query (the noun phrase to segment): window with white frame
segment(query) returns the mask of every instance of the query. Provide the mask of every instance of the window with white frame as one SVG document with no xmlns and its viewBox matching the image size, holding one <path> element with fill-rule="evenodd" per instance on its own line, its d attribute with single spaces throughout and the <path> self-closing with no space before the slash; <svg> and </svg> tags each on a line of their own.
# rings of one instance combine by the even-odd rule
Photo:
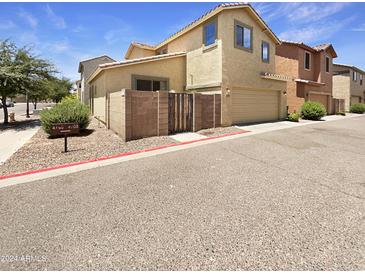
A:
<svg viewBox="0 0 365 274">
<path fill-rule="evenodd" d="M 356 71 L 352 71 L 352 79 L 353 81 L 357 81 L 357 72 Z"/>
</svg>

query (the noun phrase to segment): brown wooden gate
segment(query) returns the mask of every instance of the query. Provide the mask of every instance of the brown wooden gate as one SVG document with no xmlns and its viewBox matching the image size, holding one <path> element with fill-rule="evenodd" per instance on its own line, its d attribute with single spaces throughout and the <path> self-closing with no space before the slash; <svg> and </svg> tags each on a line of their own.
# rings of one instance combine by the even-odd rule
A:
<svg viewBox="0 0 365 274">
<path fill-rule="evenodd" d="M 169 93 L 168 102 L 168 112 L 169 130 L 169 134 L 172 134 L 182 132 L 193 131 L 193 94 L 181 93 Z"/>
</svg>

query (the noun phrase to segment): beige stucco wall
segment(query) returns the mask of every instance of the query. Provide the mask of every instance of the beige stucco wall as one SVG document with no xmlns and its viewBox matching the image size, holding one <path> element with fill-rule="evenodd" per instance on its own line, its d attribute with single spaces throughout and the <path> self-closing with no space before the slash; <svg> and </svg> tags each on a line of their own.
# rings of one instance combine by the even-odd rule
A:
<svg viewBox="0 0 365 274">
<path fill-rule="evenodd" d="M 286 89 L 286 82 L 273 80 L 264 79 L 260 76 L 262 72 L 276 73 L 275 68 L 275 44 L 268 35 L 263 32 L 261 28 L 256 22 L 248 13 L 241 9 L 231 10 L 227 10 L 219 14 L 218 19 L 218 35 L 222 40 L 222 118 L 222 125 L 230 125 L 232 121 L 230 112 L 231 108 L 231 98 L 229 91 L 238 89 L 243 90 L 263 90 L 280 91 L 280 118 L 286 117 L 286 97 L 283 93 Z M 245 51 L 234 47 L 235 19 L 253 28 L 253 48 L 252 52 Z M 270 46 L 270 62 L 266 63 L 261 61 L 261 49 L 262 41 L 268 42 Z"/>
<path fill-rule="evenodd" d="M 222 78 L 222 44 L 221 40 L 218 40 L 216 45 L 210 48 L 204 49 L 204 47 L 201 47 L 195 50 L 188 52 L 187 57 L 187 72 L 186 77 L 187 89 L 193 89 L 197 87 L 210 86 L 216 86 L 221 84 Z"/>
<path fill-rule="evenodd" d="M 353 69 L 341 66 L 334 65 L 334 71 L 344 72 L 342 74 L 333 76 L 333 94 L 335 98 L 344 99 L 345 101 L 345 111 L 349 111 L 351 103 L 351 97 L 357 96 L 361 98 L 361 102 L 365 102 L 365 75 L 363 75 L 363 83 L 364 84 L 360 85 L 360 77 L 361 73 L 359 71 L 358 74 L 357 81 L 353 81 L 352 78 Z"/>
<path fill-rule="evenodd" d="M 167 49 L 168 53 L 184 51 L 188 52 L 199 48 L 202 47 L 203 41 L 202 42 L 203 37 L 203 33 L 202 35 L 203 29 L 202 25 L 197 26 L 197 27 L 181 36 L 167 44 L 168 45 L 163 47 L 167 47 Z M 155 50 L 157 51 L 161 48 L 159 48 Z"/>
<path fill-rule="evenodd" d="M 103 122 L 106 122 L 105 113 L 105 100 L 107 92 L 115 92 L 124 89 L 132 89 L 132 75 L 140 75 L 152 77 L 169 78 L 169 89 L 179 92 L 184 91 L 186 83 L 186 57 L 182 56 L 173 58 L 143 63 L 108 69 L 103 72 L 93 79 L 90 84 L 96 87 L 96 92 L 94 98 L 94 116 L 98 116 Z"/>
<path fill-rule="evenodd" d="M 102 56 L 100 57 L 88 60 L 82 62 L 80 81 L 81 81 L 80 100 L 85 104 L 89 105 L 90 101 L 89 95 L 90 93 L 90 87 L 88 83 L 87 84 L 87 80 L 90 76 L 96 69 L 98 65 L 107 63 L 114 62 L 114 60 L 107 56 Z"/>
<path fill-rule="evenodd" d="M 141 48 L 135 46 L 132 50 L 128 59 L 134 59 L 146 57 L 152 56 L 156 55 L 154 50 L 149 50 Z"/>
<path fill-rule="evenodd" d="M 350 76 L 351 74 L 350 83 L 350 90 L 351 96 L 359 96 L 362 98 L 361 101 L 362 102 L 364 102 L 365 83 L 365 75 L 363 75 L 363 85 L 360 85 L 360 75 L 358 71 L 357 81 L 353 81 L 352 78 L 352 74 L 353 70 L 350 70 Z"/>
<path fill-rule="evenodd" d="M 350 101 L 350 79 L 349 75 L 344 74 L 346 75 L 337 75 L 333 76 L 333 97 L 339 99 L 344 99 L 345 101 L 345 111 L 349 111 Z"/>
</svg>

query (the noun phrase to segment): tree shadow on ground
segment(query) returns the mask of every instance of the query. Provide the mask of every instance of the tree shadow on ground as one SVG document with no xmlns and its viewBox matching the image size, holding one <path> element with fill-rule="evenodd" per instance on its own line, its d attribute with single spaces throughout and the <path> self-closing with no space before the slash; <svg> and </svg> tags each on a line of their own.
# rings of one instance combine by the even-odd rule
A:
<svg viewBox="0 0 365 274">
<path fill-rule="evenodd" d="M 2 122 L 0 125 L 0 132 L 3 131 L 12 130 L 21 131 L 31 129 L 37 127 L 41 125 L 41 123 L 39 119 L 27 119 L 29 120 L 17 121 L 13 122 L 9 122 L 9 123 L 4 125 Z"/>
</svg>

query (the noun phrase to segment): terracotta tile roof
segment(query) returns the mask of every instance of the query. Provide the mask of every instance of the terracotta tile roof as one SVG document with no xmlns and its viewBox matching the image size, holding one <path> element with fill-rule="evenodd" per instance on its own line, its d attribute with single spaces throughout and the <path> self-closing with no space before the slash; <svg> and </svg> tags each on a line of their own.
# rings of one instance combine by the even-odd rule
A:
<svg viewBox="0 0 365 274">
<path fill-rule="evenodd" d="M 316 50 L 319 51 L 325 50 L 331 46 L 331 44 L 327 43 L 328 44 L 323 44 L 312 47 Z"/>
<path fill-rule="evenodd" d="M 133 41 L 135 42 L 132 42 L 133 45 L 138 47 L 143 48 L 154 50 L 155 48 L 155 46 L 149 45 L 144 43 Z"/>
<path fill-rule="evenodd" d="M 100 68 L 106 68 L 113 67 L 117 66 L 130 64 L 148 61 L 150 61 L 168 58 L 171 57 L 175 57 L 182 56 L 186 55 L 186 52 L 174 52 L 172 53 L 164 54 L 160 55 L 156 55 L 147 57 L 140 58 L 127 60 L 117 62 L 107 63 L 99 65 Z"/>
<path fill-rule="evenodd" d="M 115 68 L 115 67 L 124 66 L 141 63 L 172 58 L 183 56 L 185 56 L 187 52 L 175 52 L 173 53 L 165 54 L 152 56 L 128 60 L 124 60 L 124 61 L 101 64 L 97 67 L 97 68 L 90 76 L 87 80 L 87 82 L 89 82 L 94 78 L 102 71 L 106 69 Z"/>
<path fill-rule="evenodd" d="M 337 54 L 334 49 L 332 45 L 328 43 L 319 45 L 312 47 L 302 42 L 298 42 L 285 40 L 281 40 L 283 45 L 284 44 L 295 45 L 305 49 L 314 53 L 326 50 L 330 48 L 332 50 L 333 58 L 337 58 Z"/>
<path fill-rule="evenodd" d="M 332 65 L 337 66 L 343 67 L 355 70 L 363 74 L 365 74 L 365 71 L 359 68 L 352 65 L 345 64 L 335 63 Z"/>
</svg>

